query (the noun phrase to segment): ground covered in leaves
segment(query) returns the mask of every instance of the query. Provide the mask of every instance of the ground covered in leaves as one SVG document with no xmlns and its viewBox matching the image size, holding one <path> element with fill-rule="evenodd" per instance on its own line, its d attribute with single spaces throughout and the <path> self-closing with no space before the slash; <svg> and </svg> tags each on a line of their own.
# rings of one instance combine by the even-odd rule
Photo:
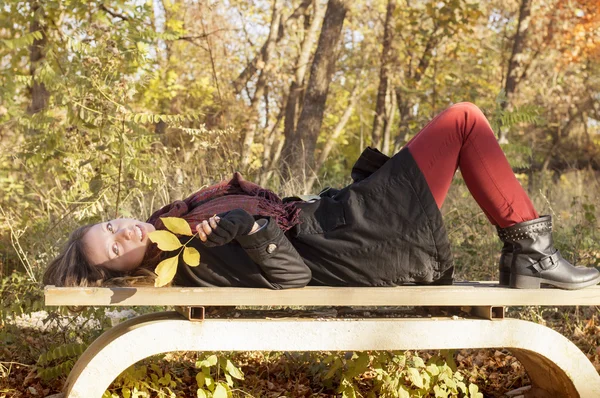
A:
<svg viewBox="0 0 600 398">
<path fill-rule="evenodd" d="M 352 353 L 283 353 L 245 352 L 241 353 L 218 353 L 217 357 L 229 359 L 243 374 L 243 379 L 235 380 L 229 390 L 234 397 L 327 397 L 340 396 L 340 376 L 330 372 L 333 357 L 342 359 L 346 367 L 352 362 Z M 66 328 L 33 328 L 21 323 L 7 322 L 0 330 L 0 337 L 4 343 L 0 346 L 0 397 L 44 397 L 61 391 L 67 371 L 54 377 L 45 379 L 39 375 L 45 369 L 40 364 L 40 356 L 59 343 L 66 345 L 71 341 L 64 340 Z M 528 385 L 528 377 L 523 367 L 509 351 L 500 349 L 458 350 L 448 352 L 421 351 L 404 353 L 410 363 L 411 358 L 420 357 L 425 363 L 434 358 L 442 357 L 464 377 L 465 382 L 476 384 L 485 397 L 498 397 L 509 391 Z M 131 378 L 140 377 L 152 391 L 152 380 L 158 385 L 164 385 L 164 391 L 171 391 L 178 397 L 196 397 L 198 393 L 198 361 L 206 357 L 206 353 L 172 353 L 166 355 L 150 358 L 134 366 L 128 375 L 124 375 L 111 386 L 111 392 L 118 396 L 125 396 L 123 386 L 132 385 Z M 521 318 L 544 324 L 567 336 L 579 347 L 600 372 L 600 323 L 597 316 L 597 307 L 539 308 L 510 308 L 508 316 Z M 353 385 L 359 396 L 373 396 L 374 387 L 377 383 L 377 370 L 368 368 L 353 378 Z M 348 317 L 360 317 L 361 311 L 346 307 L 334 309 L 318 309 L 317 314 L 324 317 L 333 313 Z M 86 337 L 92 338 L 102 330 L 92 323 Z M 63 360 L 68 368 L 76 358 L 65 356 Z M 217 309 L 209 316 L 232 316 Z M 225 386 L 224 374 L 212 374 L 216 383 L 221 378 Z M 290 315 L 286 309 L 271 314 L 283 316 Z M 383 312 L 383 316 L 391 316 L 395 313 L 391 309 Z M 258 310 L 246 315 L 259 317 L 262 312 Z M 310 311 L 298 315 L 310 316 Z M 420 313 L 414 316 L 428 316 Z"/>
</svg>

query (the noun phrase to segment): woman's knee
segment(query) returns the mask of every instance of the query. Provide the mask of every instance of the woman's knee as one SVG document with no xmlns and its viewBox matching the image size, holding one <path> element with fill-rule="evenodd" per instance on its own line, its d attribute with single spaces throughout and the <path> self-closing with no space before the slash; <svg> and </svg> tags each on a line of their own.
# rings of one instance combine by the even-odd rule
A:
<svg viewBox="0 0 600 398">
<path fill-rule="evenodd" d="M 483 116 L 483 113 L 480 108 L 476 105 L 470 102 L 460 102 L 450 106 L 448 109 L 454 112 L 463 112 L 469 115 L 472 115 Z"/>
<path fill-rule="evenodd" d="M 489 122 L 479 107 L 472 103 L 468 102 L 460 102 L 448 107 L 443 114 L 443 116 L 447 123 L 451 123 L 458 128 L 454 131 L 460 135 L 460 140 L 464 143 L 470 137 L 474 135 L 487 134 L 493 135 Z"/>
<path fill-rule="evenodd" d="M 460 122 L 460 125 L 464 127 L 465 131 L 471 132 L 476 125 L 485 126 L 489 126 L 489 122 L 484 114 L 479 107 L 472 103 L 468 102 L 461 102 L 448 107 L 449 114 L 458 121 Z M 475 129 L 478 131 L 492 130 L 488 128 L 486 129 Z"/>
</svg>

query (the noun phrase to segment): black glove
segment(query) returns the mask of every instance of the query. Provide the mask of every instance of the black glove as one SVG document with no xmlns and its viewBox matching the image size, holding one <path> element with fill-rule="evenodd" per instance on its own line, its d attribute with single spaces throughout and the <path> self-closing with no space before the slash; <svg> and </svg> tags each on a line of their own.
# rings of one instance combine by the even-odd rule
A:
<svg viewBox="0 0 600 398">
<path fill-rule="evenodd" d="M 217 225 L 207 237 L 207 240 L 203 244 L 208 247 L 220 246 L 229 243 L 238 236 L 247 235 L 253 228 L 255 221 L 254 217 L 244 210 L 242 209 L 236 209 L 225 213 L 219 214 L 218 215 L 220 219 Z"/>
</svg>

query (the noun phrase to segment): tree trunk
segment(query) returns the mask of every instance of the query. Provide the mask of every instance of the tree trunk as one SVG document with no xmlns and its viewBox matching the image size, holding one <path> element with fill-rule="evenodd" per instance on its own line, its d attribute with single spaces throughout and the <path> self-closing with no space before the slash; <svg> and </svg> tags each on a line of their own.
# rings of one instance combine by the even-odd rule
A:
<svg viewBox="0 0 600 398">
<path fill-rule="evenodd" d="M 247 82 L 255 75 L 258 70 L 259 61 L 264 58 L 264 54 L 269 43 L 269 39 L 268 38 L 257 55 L 249 62 L 241 73 L 232 83 L 234 90 L 238 95 L 246 85 Z M 313 1 L 311 0 L 304 0 L 285 21 L 282 25 L 278 27 L 278 34 L 276 42 L 279 42 L 284 36 L 285 30 L 290 26 L 293 21 L 297 19 L 302 15 L 304 15 L 307 9 Z"/>
<path fill-rule="evenodd" d="M 397 152 L 403 144 L 408 140 L 409 132 L 409 127 L 410 120 L 414 118 L 410 113 L 414 105 L 412 99 L 408 96 L 404 96 L 401 87 L 396 87 L 394 93 L 399 116 L 400 120 L 399 119 L 398 133 L 395 139 L 394 144 L 394 152 Z"/>
<path fill-rule="evenodd" d="M 385 122 L 383 138 L 383 143 L 382 152 L 387 155 L 390 155 L 390 149 L 391 129 L 394 124 L 394 119 L 396 107 L 396 98 L 393 92 L 393 87 L 389 86 L 387 96 L 388 106 L 387 104 L 388 109 Z"/>
<path fill-rule="evenodd" d="M 407 142 L 410 131 L 408 127 L 410 122 L 414 117 L 412 111 L 415 104 L 413 100 L 414 96 L 404 95 L 402 87 L 396 87 L 395 91 L 400 120 L 398 134 L 395 141 L 394 152 L 398 151 L 403 143 Z M 441 36 L 437 35 L 435 30 L 430 36 L 428 40 L 418 65 L 416 69 L 410 69 L 406 79 L 405 84 L 410 84 L 412 91 L 418 88 L 425 73 L 428 68 L 433 56 L 433 51 L 437 46 L 441 40 Z"/>
<path fill-rule="evenodd" d="M 279 126 L 283 118 L 285 107 L 285 103 L 280 106 L 278 115 L 272 125 L 267 127 L 269 133 L 266 138 L 264 144 L 264 150 L 262 158 L 262 166 L 260 175 L 258 180 L 260 186 L 266 186 L 270 177 L 274 159 L 273 150 L 274 145 L 277 139 L 283 139 Z"/>
<path fill-rule="evenodd" d="M 506 100 L 502 105 L 502 109 L 510 109 L 513 96 L 519 82 L 518 73 L 521 63 L 520 59 L 523 52 L 529 24 L 531 9 L 531 0 L 521 0 L 517 30 L 515 34 L 512 51 L 507 71 L 505 88 Z M 507 133 L 507 129 L 501 126 L 499 136 L 499 143 L 503 144 L 508 143 Z"/>
<path fill-rule="evenodd" d="M 286 140 L 284 147 L 285 162 L 283 166 L 284 176 L 289 170 L 300 176 L 306 175 L 306 170 L 314 170 L 314 151 L 321 126 L 329 87 L 335 67 L 344 19 L 347 12 L 347 0 L 329 0 L 320 37 L 311 68 L 311 72 L 297 127 L 298 134 L 294 135 L 291 140 Z"/>
<path fill-rule="evenodd" d="M 167 77 L 171 69 L 171 64 L 172 42 L 165 40 L 159 40 L 158 44 L 166 49 L 157 53 L 157 59 L 159 66 L 159 70 L 161 74 L 161 84 L 164 84 L 163 89 L 166 90 L 168 79 Z M 166 21 L 168 21 L 170 17 L 169 13 L 170 11 L 165 5 L 164 0 L 154 2 L 154 12 L 153 27 L 158 32 L 164 32 Z M 159 107 L 158 112 L 163 113 L 175 113 L 171 107 L 173 101 L 161 96 L 159 103 Z M 168 126 L 164 121 L 160 120 L 154 126 L 154 130 L 156 134 L 163 135 L 166 133 Z M 161 21 L 156 15 L 162 13 L 165 21 Z M 160 11 L 155 7 L 161 7 Z"/>
<path fill-rule="evenodd" d="M 277 141 L 277 145 L 272 157 L 269 170 L 266 174 L 265 179 L 260 185 L 265 186 L 267 182 L 271 179 L 275 170 L 274 164 L 275 166 L 279 161 L 282 151 L 285 140 L 283 135 L 284 134 L 280 133 L 278 134 L 279 140 Z"/>
<path fill-rule="evenodd" d="M 313 173 L 309 176 L 304 190 L 304 194 L 308 194 L 311 190 L 317 178 L 317 173 L 324 164 L 327 159 L 337 140 L 343 131 L 354 111 L 354 109 L 358 100 L 365 91 L 359 92 L 359 84 L 358 80 L 352 92 L 347 106 L 343 114 L 334 129 L 331 135 L 330 134 L 319 156 L 315 165 L 315 173 Z"/>
<path fill-rule="evenodd" d="M 40 9 L 41 7 L 39 1 L 31 1 L 31 12 L 33 16 L 30 27 L 30 32 L 41 31 L 42 35 L 41 39 L 35 39 L 30 48 L 30 73 L 33 78 L 32 85 L 30 89 L 31 102 L 27 110 L 30 115 L 40 112 L 46 107 L 49 97 L 49 93 L 43 83 L 36 79 L 35 75 L 40 63 L 44 58 L 44 51 L 47 41 L 47 36 L 43 30 L 39 20 Z"/>
<path fill-rule="evenodd" d="M 316 2 L 315 5 L 314 14 L 308 31 L 302 43 L 298 58 L 296 62 L 294 79 L 291 84 L 286 108 L 284 124 L 284 135 L 288 141 L 292 141 L 296 131 L 296 127 L 298 116 L 301 110 L 300 106 L 304 92 L 306 71 L 314 41 L 317 36 L 319 27 L 323 20 L 325 12 L 325 7 Z"/>
<path fill-rule="evenodd" d="M 380 81 L 377 95 L 375 113 L 372 134 L 372 147 L 381 147 L 382 134 L 384 125 L 384 119 L 386 116 L 386 99 L 388 92 L 388 86 L 392 55 L 393 30 L 394 30 L 393 16 L 396 6 L 396 0 L 388 0 L 384 29 L 383 44 L 383 48 L 381 58 L 380 77 Z"/>
<path fill-rule="evenodd" d="M 263 54 L 262 63 L 263 66 L 256 84 L 256 88 L 253 96 L 251 100 L 251 105 L 250 114 L 244 137 L 242 148 L 241 167 L 244 168 L 248 166 L 251 160 L 251 149 L 258 126 L 259 106 L 264 93 L 267 82 L 267 77 L 270 67 L 271 56 L 274 50 L 275 45 L 281 18 L 281 4 L 279 0 L 274 0 L 273 5 L 273 10 L 269 36 L 267 41 L 265 50 Z"/>
</svg>

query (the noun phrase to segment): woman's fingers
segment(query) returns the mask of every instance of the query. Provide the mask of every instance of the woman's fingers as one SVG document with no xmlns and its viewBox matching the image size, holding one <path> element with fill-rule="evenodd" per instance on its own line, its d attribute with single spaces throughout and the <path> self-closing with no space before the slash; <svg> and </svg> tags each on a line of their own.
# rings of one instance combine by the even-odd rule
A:
<svg viewBox="0 0 600 398">
<path fill-rule="evenodd" d="M 204 221 L 198 224 L 196 228 L 198 235 L 199 239 L 204 242 L 205 240 L 206 242 L 207 237 L 212 231 L 211 227 L 210 226 L 206 220 L 204 220 Z"/>
<path fill-rule="evenodd" d="M 200 240 L 204 242 L 207 238 L 207 236 L 204 232 L 202 227 L 202 223 L 201 223 L 196 226 L 196 231 Z"/>
<path fill-rule="evenodd" d="M 217 227 L 218 221 L 221 219 L 217 216 L 212 216 L 209 220 L 205 220 L 198 224 L 196 228 L 198 235 L 199 239 L 204 242 L 207 240 L 207 236 L 211 234 Z"/>
</svg>

